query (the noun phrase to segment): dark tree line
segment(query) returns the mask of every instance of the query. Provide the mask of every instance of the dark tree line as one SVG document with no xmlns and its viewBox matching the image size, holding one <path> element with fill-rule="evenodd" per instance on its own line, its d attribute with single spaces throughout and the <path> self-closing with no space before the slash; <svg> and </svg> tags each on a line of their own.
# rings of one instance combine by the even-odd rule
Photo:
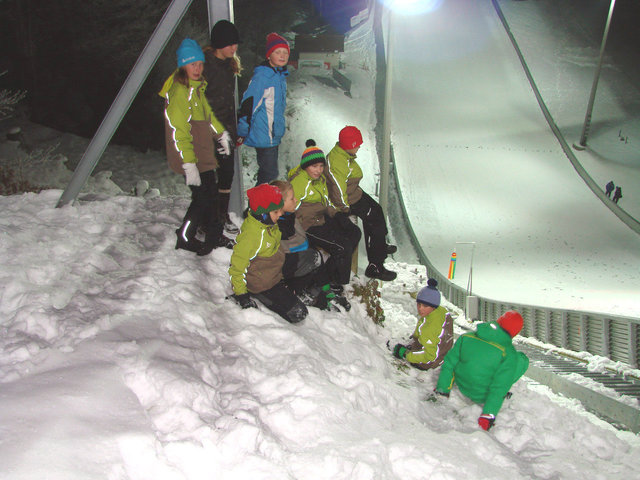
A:
<svg viewBox="0 0 640 480">
<path fill-rule="evenodd" d="M 4 48 L 0 49 L 0 71 L 8 71 L 0 80 L 0 87 L 28 91 L 24 103 L 30 120 L 50 127 L 88 137 L 93 135 L 138 57 L 170 3 L 166 0 L 143 1 L 139 0 L 0 0 L 0 40 Z M 157 94 L 166 78 L 175 68 L 175 51 L 183 37 L 190 36 L 203 45 L 208 43 L 208 23 L 206 0 L 195 0 L 135 99 L 114 137 L 113 142 L 132 145 L 142 149 L 162 149 L 164 142 L 162 115 L 163 101 Z M 295 24 L 303 21 L 313 9 L 311 0 L 235 0 L 234 5 L 236 26 L 241 30 L 242 43 L 238 49 L 245 71 L 239 82 L 241 91 L 246 87 L 254 66 L 263 60 L 265 36 L 271 31 L 287 31 Z"/>
</svg>

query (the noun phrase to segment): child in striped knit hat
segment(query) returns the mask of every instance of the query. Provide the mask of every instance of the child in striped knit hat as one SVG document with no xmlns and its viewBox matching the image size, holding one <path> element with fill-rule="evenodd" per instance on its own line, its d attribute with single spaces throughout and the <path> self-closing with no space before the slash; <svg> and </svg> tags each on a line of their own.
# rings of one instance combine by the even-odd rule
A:
<svg viewBox="0 0 640 480">
<path fill-rule="evenodd" d="M 343 285 L 348 284 L 350 280 L 351 258 L 357 246 L 361 236 L 360 229 L 349 219 L 348 215 L 337 211 L 330 200 L 324 173 L 326 161 L 324 154 L 316 145 L 314 140 L 308 140 L 299 165 L 291 170 L 288 176 L 293 188 L 295 197 L 298 201 L 296 207 L 296 215 L 306 232 L 309 243 L 312 247 L 321 248 L 330 254 L 326 264 L 329 272 L 331 283 Z"/>
</svg>

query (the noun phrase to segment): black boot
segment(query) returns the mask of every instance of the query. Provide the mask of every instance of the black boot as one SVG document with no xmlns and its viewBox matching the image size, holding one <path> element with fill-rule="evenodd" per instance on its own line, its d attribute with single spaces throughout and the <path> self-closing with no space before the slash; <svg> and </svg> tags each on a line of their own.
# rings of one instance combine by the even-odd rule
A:
<svg viewBox="0 0 640 480">
<path fill-rule="evenodd" d="M 387 255 L 391 255 L 395 253 L 397 250 L 397 246 L 389 244 L 386 244 L 385 249 L 386 249 L 386 253 Z"/>
<path fill-rule="evenodd" d="M 226 192 L 219 192 L 218 195 L 219 219 L 224 222 L 224 231 L 231 235 L 237 235 L 240 231 L 238 227 L 232 222 L 228 213 L 228 207 L 230 199 L 230 193 Z"/>
<path fill-rule="evenodd" d="M 365 272 L 365 276 L 385 281 L 392 281 L 397 277 L 397 273 L 386 269 L 382 263 L 378 264 L 370 263 Z"/>
<path fill-rule="evenodd" d="M 215 248 L 219 246 L 220 240 L 222 236 L 223 227 L 222 223 L 217 223 L 208 228 L 205 236 L 205 240 L 200 248 L 197 252 L 197 256 L 203 256 L 207 255 Z"/>
<path fill-rule="evenodd" d="M 183 249 L 194 252 L 198 252 L 203 246 L 203 242 L 196 239 L 195 235 L 197 228 L 192 222 L 191 220 L 185 220 L 180 228 L 176 229 L 177 240 L 175 249 Z"/>
</svg>

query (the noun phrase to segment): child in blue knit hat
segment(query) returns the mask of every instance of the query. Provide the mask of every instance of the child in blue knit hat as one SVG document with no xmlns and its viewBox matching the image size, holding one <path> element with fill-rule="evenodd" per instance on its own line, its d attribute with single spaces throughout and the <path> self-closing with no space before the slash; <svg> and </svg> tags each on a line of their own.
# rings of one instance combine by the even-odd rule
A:
<svg viewBox="0 0 640 480">
<path fill-rule="evenodd" d="M 192 195 L 191 203 L 183 219 L 182 225 L 176 231 L 177 238 L 176 249 L 183 249 L 195 252 L 199 255 L 207 255 L 220 244 L 224 220 L 219 219 L 216 169 L 218 165 L 215 155 L 215 149 L 228 153 L 230 149 L 230 137 L 223 124 L 216 118 L 205 96 L 207 83 L 202 75 L 205 57 L 198 43 L 194 39 L 186 38 L 181 43 L 176 53 L 177 61 L 177 70 L 168 77 L 159 93 L 165 100 L 165 134 L 167 158 L 170 168 L 176 173 L 183 175 Z M 199 230 L 204 234 L 204 242 L 195 237 Z"/>
<path fill-rule="evenodd" d="M 412 341 L 410 345 L 396 344 L 393 350 L 393 354 L 396 358 L 404 359 L 414 367 L 424 370 L 436 368 L 443 363 L 445 355 L 453 345 L 453 322 L 445 308 L 441 306 L 441 295 L 437 288 L 437 281 L 429 278 L 427 286 L 418 291 L 416 299 L 419 318 L 412 337 Z"/>
</svg>

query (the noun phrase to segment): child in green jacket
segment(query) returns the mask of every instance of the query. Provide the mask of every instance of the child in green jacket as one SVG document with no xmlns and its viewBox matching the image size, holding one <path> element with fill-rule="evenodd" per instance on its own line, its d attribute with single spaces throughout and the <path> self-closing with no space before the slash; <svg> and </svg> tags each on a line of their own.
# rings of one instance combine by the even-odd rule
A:
<svg viewBox="0 0 640 480">
<path fill-rule="evenodd" d="M 192 193 L 192 199 L 181 226 L 176 232 L 177 238 L 176 249 L 183 249 L 195 252 L 199 255 L 206 255 L 219 245 L 222 233 L 224 219 L 219 219 L 218 204 L 218 191 L 216 171 L 218 165 L 215 155 L 215 148 L 222 152 L 230 152 L 230 139 L 229 135 L 213 113 L 204 94 L 207 84 L 202 75 L 205 57 L 198 43 L 189 38 L 185 38 L 177 50 L 177 69 L 165 82 L 160 94 L 165 100 L 165 127 L 166 149 L 169 166 L 175 172 L 185 176 L 186 183 Z M 196 234 L 199 229 L 204 232 L 204 241 L 197 239 Z"/>
<path fill-rule="evenodd" d="M 293 187 L 294 193 L 297 200 L 296 209 L 296 216 L 305 231 L 310 245 L 316 248 L 321 248 L 330 254 L 327 264 L 331 284 L 347 285 L 350 280 L 352 254 L 355 250 L 361 237 L 361 233 L 358 227 L 349 219 L 348 215 L 335 209 L 329 198 L 324 171 L 326 160 L 324 153 L 318 148 L 313 140 L 309 139 L 306 143 L 306 148 L 301 157 L 300 165 L 290 170 L 288 178 Z"/>
<path fill-rule="evenodd" d="M 508 311 L 495 322 L 478 324 L 476 332 L 460 336 L 444 359 L 435 393 L 448 397 L 454 382 L 462 393 L 474 402 L 483 405 L 482 413 L 477 422 L 483 430 L 489 430 L 492 426 L 504 400 L 508 395 L 511 387 L 527 370 L 530 361 L 524 353 L 516 351 L 512 344 L 512 340 L 523 328 L 523 317 L 517 311 Z"/>
<path fill-rule="evenodd" d="M 386 268 L 384 262 L 387 256 L 397 251 L 397 246 L 387 244 L 386 237 L 388 233 L 384 212 L 379 204 L 359 186 L 364 174 L 356 159 L 356 155 L 363 142 L 362 134 L 359 129 L 354 126 L 346 126 L 339 133 L 339 140 L 327 156 L 325 175 L 331 201 L 339 211 L 359 217 L 362 221 L 362 227 L 369 264 L 364 272 L 367 277 L 374 278 L 385 281 L 391 281 L 396 278 L 397 273 Z"/>
<path fill-rule="evenodd" d="M 451 317 L 441 305 L 441 294 L 436 288 L 438 282 L 434 279 L 428 279 L 428 286 L 421 289 L 418 293 L 416 299 L 418 313 L 420 317 L 412 337 L 413 341 L 410 345 L 396 344 L 393 351 L 394 355 L 398 358 L 407 360 L 411 365 L 423 370 L 433 369 L 441 365 L 447 353 L 453 345 L 453 327 Z"/>
</svg>

